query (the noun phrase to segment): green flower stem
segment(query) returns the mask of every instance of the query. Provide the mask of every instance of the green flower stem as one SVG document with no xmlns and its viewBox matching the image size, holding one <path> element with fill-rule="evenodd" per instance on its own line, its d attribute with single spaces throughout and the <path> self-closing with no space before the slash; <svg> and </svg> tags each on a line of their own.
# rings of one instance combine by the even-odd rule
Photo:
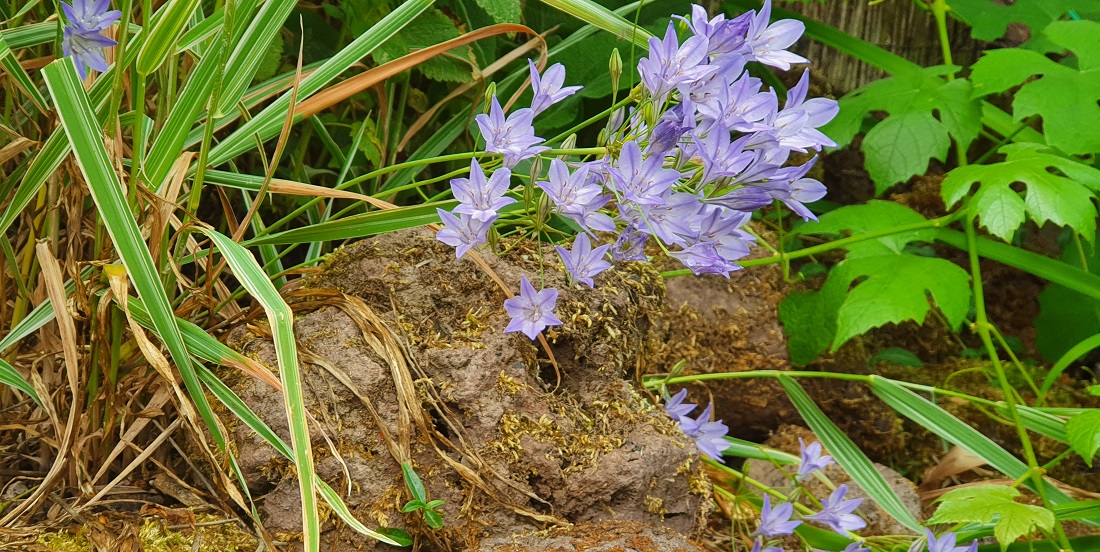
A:
<svg viewBox="0 0 1100 552">
<path fill-rule="evenodd" d="M 949 9 L 946 0 L 933 0 L 931 8 L 934 17 L 936 21 L 940 44 L 942 52 L 944 64 L 949 66 L 953 66 L 953 58 L 950 46 L 950 41 L 946 24 L 947 16 Z M 956 140 L 954 143 L 958 160 L 959 167 L 967 165 L 966 151 L 962 144 Z M 952 71 L 946 74 L 947 81 L 953 81 L 956 73 Z"/>
<path fill-rule="evenodd" d="M 795 259 L 819 254 L 868 240 L 896 234 L 929 228 L 941 228 L 963 217 L 961 211 L 941 217 L 924 221 L 919 223 L 904 225 L 841 239 L 791 252 L 780 253 L 767 257 L 738 261 L 737 264 L 743 267 L 757 266 L 785 262 Z M 662 278 L 668 278 L 693 274 L 689 269 L 679 269 L 661 273 Z"/>
<path fill-rule="evenodd" d="M 780 492 L 763 483 L 745 475 L 742 473 L 714 460 L 703 458 L 704 463 L 734 478 L 754 487 L 775 498 L 779 499 L 783 502 L 790 502 L 792 498 Z M 805 515 L 813 514 L 815 512 L 808 507 L 798 502 L 791 502 L 796 510 Z"/>
<path fill-rule="evenodd" d="M 977 244 L 976 225 L 976 212 L 968 207 L 969 215 L 964 222 L 967 240 L 976 311 L 974 326 L 978 332 L 996 373 L 1009 414 L 1015 425 L 1034 486 L 1035 491 L 1048 509 L 1052 506 L 1045 492 L 1042 477 L 1043 469 L 1039 466 L 1035 452 L 1015 399 L 1015 392 L 1008 380 L 1006 374 L 991 336 L 991 325 L 987 317 Z M 1056 522 L 1055 531 L 1060 547 L 1064 550 L 1073 550 L 1060 522 Z"/>
</svg>

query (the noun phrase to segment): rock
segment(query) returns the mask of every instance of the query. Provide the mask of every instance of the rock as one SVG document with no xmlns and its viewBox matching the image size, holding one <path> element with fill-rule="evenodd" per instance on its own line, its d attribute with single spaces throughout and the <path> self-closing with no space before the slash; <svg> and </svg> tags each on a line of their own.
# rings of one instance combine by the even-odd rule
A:
<svg viewBox="0 0 1100 552">
<path fill-rule="evenodd" d="M 651 318 L 664 291 L 659 276 L 648 266 L 632 263 L 596 277 L 596 290 L 567 288 L 564 274 L 547 267 L 544 285 L 560 288 L 557 314 L 566 324 L 545 332 L 558 368 L 525 335 L 500 333 L 509 320 L 501 305 L 505 297 L 483 270 L 422 230 L 380 236 L 341 249 L 289 299 L 294 307 L 306 406 L 325 431 L 311 430 L 318 474 L 344 495 L 355 516 L 369 526 L 398 527 L 416 535 L 433 550 L 474 550 L 483 539 L 528 535 L 554 527 L 615 521 L 617 534 L 628 543 L 632 527 L 656 545 L 638 550 L 676 550 L 664 529 L 692 536 L 702 530 L 709 507 L 709 490 L 695 445 L 630 382 L 651 337 Z M 302 529 L 294 469 L 245 426 L 230 428 L 252 494 L 265 496 L 260 503 L 266 527 L 282 540 L 294 540 Z M 282 395 L 255 380 L 239 378 L 229 384 L 282 438 L 289 440 Z M 443 530 L 428 530 L 419 513 L 403 514 L 399 508 L 411 498 L 401 479 L 400 457 L 409 458 L 432 499 L 442 500 Z M 538 252 L 520 247 L 505 259 L 485 258 L 492 271 L 515 289 L 521 274 L 538 283 Z M 276 367 L 275 348 L 263 326 L 237 329 L 227 341 L 237 349 L 267 366 Z M 335 516 L 327 515 L 325 540 L 331 550 L 389 549 L 346 528 L 336 529 Z M 584 539 L 575 530 L 567 539 Z M 547 248 L 542 257 L 556 258 Z"/>
</svg>

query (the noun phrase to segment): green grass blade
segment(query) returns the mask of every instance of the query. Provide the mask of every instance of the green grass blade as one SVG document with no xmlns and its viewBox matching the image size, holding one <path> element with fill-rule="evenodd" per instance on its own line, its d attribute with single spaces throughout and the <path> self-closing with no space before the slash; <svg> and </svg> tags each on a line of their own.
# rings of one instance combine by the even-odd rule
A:
<svg viewBox="0 0 1100 552">
<path fill-rule="evenodd" d="M 234 41 L 235 45 L 226 66 L 226 74 L 219 104 L 214 117 L 223 117 L 225 113 L 234 109 L 238 101 L 242 98 L 264 59 L 261 53 L 267 50 L 268 46 L 280 31 L 291 11 L 298 3 L 294 0 L 270 0 L 263 5 L 246 30 L 244 36 Z"/>
<path fill-rule="evenodd" d="M 1045 398 L 1047 394 L 1064 371 L 1074 362 L 1098 347 L 1100 347 L 1100 334 L 1094 334 L 1075 345 L 1060 358 L 1051 368 L 1040 387 L 1040 397 Z"/>
<path fill-rule="evenodd" d="M 211 239 L 231 268 L 235 277 L 263 307 L 268 318 L 272 331 L 280 373 L 284 388 L 284 399 L 291 432 L 291 440 L 301 493 L 304 528 L 303 541 L 307 552 L 319 551 L 320 525 L 314 488 L 314 467 L 297 355 L 296 341 L 293 329 L 293 313 L 250 252 L 221 233 L 212 230 L 200 229 L 202 233 Z"/>
<path fill-rule="evenodd" d="M 652 35 L 646 29 L 635 27 L 632 22 L 591 0 L 542 0 L 545 4 L 611 33 L 620 39 L 631 40 L 641 48 L 648 48 L 648 40 Z"/>
<path fill-rule="evenodd" d="M 148 38 L 139 49 L 136 65 L 137 72 L 144 77 L 154 72 L 172 55 L 176 43 L 186 26 L 192 14 L 199 6 L 199 0 L 170 0 L 170 2 L 158 10 Z"/>
<path fill-rule="evenodd" d="M 31 100 L 41 113 L 45 114 L 48 109 L 48 100 L 42 95 L 40 91 L 20 64 L 18 59 L 14 56 L 9 46 L 2 36 L 0 36 L 0 64 L 14 80 L 19 89 L 23 91 Z"/>
<path fill-rule="evenodd" d="M 866 493 L 877 504 L 886 512 L 904 525 L 918 532 L 922 532 L 922 527 L 902 503 L 862 451 L 822 412 L 799 384 L 791 378 L 780 374 L 777 378 L 789 397 L 792 403 L 837 462 Z"/>
<path fill-rule="evenodd" d="M 1024 463 L 981 433 L 931 402 L 889 380 L 875 377 L 871 383 L 872 391 L 882 400 L 898 412 L 944 439 L 971 452 L 1002 473 L 1013 479 L 1021 479 L 1029 470 Z M 1072 500 L 1056 487 L 1044 481 L 1045 492 L 1052 502 L 1056 504 L 1067 502 Z M 1031 480 L 1025 480 L 1024 484 L 1029 485 Z"/>
<path fill-rule="evenodd" d="M 48 64 L 42 71 L 54 102 L 58 116 L 89 189 L 96 207 L 135 288 L 149 310 L 156 332 L 168 349 L 200 414 L 221 450 L 225 449 L 225 438 L 221 432 L 195 372 L 175 318 L 150 253 L 143 240 L 138 226 L 122 193 L 122 186 L 109 160 L 104 144 L 101 127 L 96 118 L 84 89 L 79 80 L 71 60 L 65 59 Z"/>
<path fill-rule="evenodd" d="M 730 456 L 762 460 L 771 461 L 786 465 L 793 464 L 800 462 L 800 457 L 795 455 L 748 441 L 732 437 L 725 437 L 730 446 L 723 452 L 723 456 Z"/>
<path fill-rule="evenodd" d="M 6 29 L 0 30 L 0 35 L 8 45 L 12 49 L 24 48 L 53 42 L 57 36 L 58 30 L 58 23 L 55 21 L 29 24 L 22 25 L 11 29 Z"/>
<path fill-rule="evenodd" d="M 381 20 L 322 65 L 300 83 L 297 98 L 299 102 L 303 101 L 364 57 L 431 6 L 432 0 L 406 0 L 403 4 L 389 13 Z M 216 166 L 253 147 L 257 136 L 262 140 L 267 140 L 277 135 L 283 126 L 287 112 L 290 108 L 291 92 L 287 91 L 257 115 L 237 129 L 211 150 L 208 162 L 210 166 Z"/>
<path fill-rule="evenodd" d="M 422 226 L 440 221 L 435 208 L 449 210 L 458 204 L 454 200 L 365 213 L 314 225 L 301 227 L 249 240 L 246 244 L 250 246 L 270 244 L 279 245 L 350 239 Z"/>
<path fill-rule="evenodd" d="M 42 401 L 33 388 L 14 367 L 4 360 L 0 358 L 0 385 L 5 385 L 19 390 L 27 395 L 39 405 L 43 405 Z"/>
</svg>

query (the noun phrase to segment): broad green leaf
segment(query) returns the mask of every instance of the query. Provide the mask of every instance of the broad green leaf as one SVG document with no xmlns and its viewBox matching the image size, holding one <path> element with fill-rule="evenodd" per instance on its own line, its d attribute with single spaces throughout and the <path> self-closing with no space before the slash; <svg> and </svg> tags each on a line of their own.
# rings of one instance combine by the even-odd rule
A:
<svg viewBox="0 0 1100 552">
<path fill-rule="evenodd" d="M 140 75 L 146 76 L 157 70 L 171 54 L 178 39 L 181 35 L 192 14 L 199 5 L 199 0 L 171 0 L 159 9 L 155 16 L 148 40 L 141 45 L 136 62 L 136 69 Z"/>
<path fill-rule="evenodd" d="M 1057 360 L 1081 342 L 1100 332 L 1100 299 L 1086 295 L 1060 284 L 1050 283 L 1038 296 L 1040 312 L 1034 324 L 1036 332 L 1036 345 L 1039 352 L 1049 360 Z M 1081 251 L 1071 242 L 1062 255 L 1060 264 L 1067 271 L 1082 271 L 1082 266 L 1086 266 L 1092 275 L 1100 273 L 1100 248 L 1093 244 L 1083 244 L 1084 259 L 1080 256 Z M 1067 363 L 1078 359 L 1072 357 Z M 1081 356 L 1089 351 L 1082 351 Z"/>
<path fill-rule="evenodd" d="M 483 9 L 498 23 L 520 23 L 521 7 L 520 0 L 475 0 L 477 4 Z"/>
<path fill-rule="evenodd" d="M 930 158 L 945 161 L 950 145 L 950 139 L 945 125 L 928 113 L 922 112 L 909 112 L 890 117 L 873 127 L 865 136 L 861 147 L 866 157 L 866 169 L 876 185 L 876 195 L 880 195 L 888 186 L 907 180 L 911 177 L 926 172 Z"/>
<path fill-rule="evenodd" d="M 868 458 L 818 407 L 798 383 L 787 376 L 779 375 L 777 379 L 789 396 L 792 403 L 837 462 L 868 495 L 877 504 L 886 512 L 904 525 L 919 532 L 922 527 L 901 502 L 896 494 L 885 481 Z"/>
<path fill-rule="evenodd" d="M 793 232 L 799 234 L 862 235 L 923 222 L 926 220 L 923 216 L 909 208 L 899 204 L 880 200 L 872 200 L 865 204 L 841 207 L 820 216 L 818 222 L 801 225 Z M 876 238 L 855 243 L 847 246 L 848 258 L 893 254 L 902 254 L 907 244 L 917 241 L 927 242 L 932 240 L 936 232 L 930 228 L 906 232 L 890 233 Z"/>
<path fill-rule="evenodd" d="M 1014 500 L 1020 496 L 1020 491 L 1013 487 L 993 485 L 983 485 L 975 487 L 966 487 L 950 491 L 938 499 L 940 505 L 934 515 L 927 521 L 931 524 L 966 523 L 990 523 L 995 521 L 994 534 L 1004 551 L 1010 543 L 1036 530 L 1051 531 L 1055 522 L 1055 513 L 1040 506 L 1019 503 Z"/>
<path fill-rule="evenodd" d="M 1071 10 L 1087 11 L 1100 9 L 1100 0 L 1015 0 L 1011 2 L 1000 2 L 988 0 L 950 0 L 949 5 L 952 13 L 971 26 L 971 34 L 976 39 L 989 42 L 1002 38 L 1010 25 L 1022 25 L 1030 38 L 1022 47 L 1043 51 L 1051 44 L 1039 33 L 1052 22 L 1060 19 Z"/>
<path fill-rule="evenodd" d="M 867 167 L 876 183 L 876 194 L 880 194 L 897 183 L 926 171 L 929 158 L 945 159 L 951 137 L 965 149 L 977 137 L 982 125 L 981 105 L 972 95 L 969 81 L 963 79 L 947 80 L 942 76 L 955 68 L 938 66 L 909 72 L 874 82 L 841 98 L 839 115 L 822 130 L 841 146 L 849 144 L 861 127 L 864 118 L 873 112 L 887 112 L 889 117 L 875 126 L 865 137 L 863 150 L 867 157 Z"/>
<path fill-rule="evenodd" d="M 1048 26 L 1043 32 L 1053 43 L 1074 53 L 1077 63 L 1077 67 L 1053 61 L 1041 55 L 1023 53 L 1017 49 L 1001 49 L 989 51 L 974 65 L 971 77 L 976 95 L 994 94 L 1023 83 L 1013 100 L 1013 115 L 1018 121 L 1032 115 L 1042 116 L 1044 133 L 1048 144 L 1071 155 L 1086 154 L 1100 151 L 1100 136 L 1093 130 L 1100 127 L 1100 42 L 1095 39 L 1100 35 L 1100 23 L 1091 21 L 1056 21 Z"/>
<path fill-rule="evenodd" d="M 1088 466 L 1092 468 L 1092 459 L 1100 448 L 1100 409 L 1090 409 L 1069 419 L 1066 424 L 1067 439 L 1070 445 L 1085 461 Z"/>
<path fill-rule="evenodd" d="M 924 366 L 922 360 L 914 353 L 906 349 L 897 347 L 890 347 L 879 351 L 868 360 L 868 365 L 872 367 L 881 362 L 885 362 L 897 365 L 919 368 Z"/>
<path fill-rule="evenodd" d="M 792 292 L 778 305 L 778 315 L 786 333 L 790 359 L 793 365 L 800 366 L 811 363 L 821 354 L 826 351 L 835 338 L 837 330 L 837 314 L 847 294 L 847 290 L 841 278 L 829 278 L 819 292 Z"/>
<path fill-rule="evenodd" d="M 847 284 L 861 279 L 850 292 L 838 311 L 837 332 L 832 349 L 836 350 L 849 339 L 884 324 L 913 320 L 920 324 L 931 307 L 927 297 L 931 296 L 951 325 L 956 328 L 961 325 L 969 308 L 970 298 L 969 274 L 957 265 L 947 260 L 913 255 L 880 255 L 846 260 L 832 270 Z"/>
<path fill-rule="evenodd" d="M 982 223 L 991 233 L 1008 242 L 1022 223 L 1024 212 L 1040 225 L 1050 221 L 1063 226 L 1068 226 L 1090 239 L 1095 235 L 1097 210 L 1093 202 L 1094 190 L 1100 189 L 1100 170 L 1063 157 L 1040 151 L 1028 145 L 1010 145 L 1001 149 L 1008 154 L 1004 161 L 986 165 L 970 165 L 953 169 L 943 180 L 941 192 L 947 207 L 955 205 L 969 192 L 973 184 L 980 182 L 981 186 L 974 197 L 975 207 Z M 1024 183 L 1026 191 L 1023 201 L 1011 187 L 1014 183 Z"/>
<path fill-rule="evenodd" d="M 433 8 L 426 11 L 416 18 L 393 37 L 374 51 L 373 56 L 378 65 L 401 57 L 416 49 L 421 49 L 441 43 L 460 36 L 454 22 L 441 11 Z M 473 78 L 470 65 L 442 56 L 436 56 L 417 65 L 416 69 L 432 80 L 454 82 L 471 82 Z M 472 55 L 469 45 L 450 51 L 451 54 L 470 59 Z"/>
</svg>

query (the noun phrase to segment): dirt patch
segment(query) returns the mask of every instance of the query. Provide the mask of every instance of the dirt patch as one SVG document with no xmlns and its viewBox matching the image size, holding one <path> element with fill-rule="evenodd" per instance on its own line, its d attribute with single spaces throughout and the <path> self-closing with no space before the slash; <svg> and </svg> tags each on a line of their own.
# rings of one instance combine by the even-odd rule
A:
<svg viewBox="0 0 1100 552">
<path fill-rule="evenodd" d="M 659 275 L 645 265 L 629 264 L 596 277 L 597 289 L 568 289 L 563 273 L 547 267 L 544 285 L 561 289 L 556 313 L 566 324 L 546 332 L 558 368 L 526 336 L 500 333 L 508 319 L 501 306 L 505 296 L 471 260 L 456 260 L 452 250 L 424 231 L 384 235 L 340 249 L 296 294 L 296 331 L 303 363 L 303 385 L 308 409 L 325 431 L 313 430 L 318 473 L 344 496 L 358 518 L 371 524 L 405 529 L 438 550 L 470 550 L 486 537 L 504 537 L 585 522 L 632 521 L 693 535 L 704 526 L 709 493 L 695 446 L 666 416 L 628 383 L 649 347 L 652 313 L 657 311 L 663 289 Z M 260 504 L 266 527 L 283 540 L 294 540 L 301 526 L 297 484 L 289 465 L 245 427 L 232 430 L 251 491 L 265 495 Z M 411 498 L 402 483 L 397 459 L 409 458 L 433 499 L 445 500 L 443 530 L 427 531 L 419 514 L 401 514 L 400 507 Z M 242 379 L 233 386 L 239 395 L 286 440 L 288 435 L 281 395 L 257 382 Z M 538 250 L 520 247 L 503 259 L 485 258 L 494 273 L 515 287 L 521 274 L 539 283 Z M 273 345 L 264 327 L 257 325 L 236 330 L 228 341 L 242 352 L 270 366 L 276 365 Z M 325 540 L 339 549 L 372 549 L 376 544 L 343 527 L 329 514 Z M 556 259 L 548 249 L 541 252 L 546 259 Z"/>
</svg>

